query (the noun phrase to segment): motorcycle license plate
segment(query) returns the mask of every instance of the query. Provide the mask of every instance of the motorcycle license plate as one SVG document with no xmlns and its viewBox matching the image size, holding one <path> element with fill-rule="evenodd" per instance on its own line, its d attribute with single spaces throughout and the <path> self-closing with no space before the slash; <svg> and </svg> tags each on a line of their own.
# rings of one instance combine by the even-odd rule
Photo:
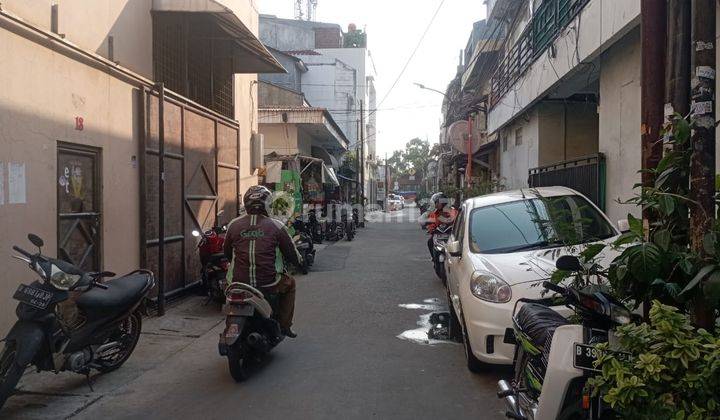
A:
<svg viewBox="0 0 720 420">
<path fill-rule="evenodd" d="M 601 371 L 594 366 L 594 362 L 598 360 L 599 357 L 603 355 L 604 352 L 591 345 L 576 343 L 574 345 L 574 357 L 573 366 L 578 369 L 593 371 Z M 623 359 L 629 357 L 629 354 L 618 352 L 611 352 L 616 358 Z"/>
<path fill-rule="evenodd" d="M 437 240 L 440 241 L 447 242 L 449 238 L 450 235 L 448 234 L 437 234 L 436 237 Z"/>
<path fill-rule="evenodd" d="M 14 299 L 39 309 L 46 309 L 52 300 L 53 295 L 51 292 L 40 289 L 34 287 L 21 284 L 13 296 Z"/>
<path fill-rule="evenodd" d="M 253 306 L 249 305 L 236 305 L 225 304 L 223 307 L 223 315 L 240 316 L 252 316 L 254 312 Z"/>
</svg>

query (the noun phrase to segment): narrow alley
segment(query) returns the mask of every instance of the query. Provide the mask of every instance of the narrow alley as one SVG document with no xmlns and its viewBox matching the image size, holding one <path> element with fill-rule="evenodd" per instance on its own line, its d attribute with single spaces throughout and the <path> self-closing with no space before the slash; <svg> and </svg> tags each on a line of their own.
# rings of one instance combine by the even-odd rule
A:
<svg viewBox="0 0 720 420">
<path fill-rule="evenodd" d="M 426 236 L 409 214 L 418 211 L 413 207 L 394 214 L 395 223 L 369 223 L 354 242 L 339 241 L 318 252 L 318 262 L 309 275 L 299 276 L 296 321 L 297 340 L 286 339 L 270 355 L 270 360 L 244 383 L 236 384 L 228 373 L 226 358 L 217 355 L 217 336 L 222 330 L 222 314 L 212 304 L 192 313 L 192 319 L 178 322 L 193 323 L 194 328 L 186 326 L 172 328 L 172 320 L 164 320 L 165 326 L 145 328 L 137 351 L 122 370 L 98 377 L 94 392 L 90 392 L 83 378 L 75 374 L 42 375 L 30 386 L 21 384 L 22 393 L 9 401 L 3 411 L 4 419 L 122 419 L 141 418 L 149 413 L 156 419 L 187 418 L 221 419 L 232 418 L 298 419 L 371 418 L 502 418 L 503 404 L 495 395 L 496 382 L 504 370 L 475 375 L 466 369 L 462 345 L 454 343 L 425 345 L 397 338 L 404 331 L 416 328 L 420 316 L 431 311 L 432 306 L 399 306 L 438 299 L 443 311 L 446 304 L 445 290 L 433 272 L 425 244 Z M 166 317 L 181 318 L 187 312 L 175 309 Z M 158 363 L 148 367 L 150 359 Z M 181 329 L 184 337 L 175 336 Z"/>
</svg>

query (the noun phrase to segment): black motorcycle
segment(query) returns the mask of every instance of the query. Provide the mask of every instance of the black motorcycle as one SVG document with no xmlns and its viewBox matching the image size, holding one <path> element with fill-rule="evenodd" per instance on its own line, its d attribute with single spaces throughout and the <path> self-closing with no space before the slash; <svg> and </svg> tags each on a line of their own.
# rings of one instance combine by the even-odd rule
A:
<svg viewBox="0 0 720 420">
<path fill-rule="evenodd" d="M 155 284 L 153 273 L 146 270 L 138 270 L 104 283 L 103 278 L 116 276 L 110 272 L 86 272 L 67 262 L 42 255 L 43 240 L 37 236 L 31 234 L 27 237 L 39 250 L 33 254 L 17 246 L 12 248 L 20 254 L 12 257 L 25 262 L 42 278 L 28 285 L 21 284 L 13 297 L 20 302 L 16 310 L 18 320 L 4 339 L 4 348 L 0 356 L 0 409 L 12 394 L 25 369 L 32 364 L 40 371 L 70 371 L 89 376 L 91 370 L 109 372 L 117 369 L 130 357 L 140 337 L 142 318 L 139 308 Z"/>
<path fill-rule="evenodd" d="M 318 220 L 317 215 L 315 209 L 308 211 L 308 220 L 306 224 L 306 231 L 311 234 L 314 243 L 321 244 L 324 239 L 324 231 L 322 223 Z"/>
<path fill-rule="evenodd" d="M 301 257 L 302 264 L 299 268 L 302 274 L 308 274 L 310 267 L 314 264 L 315 252 L 312 236 L 309 232 L 310 227 L 301 220 L 298 219 L 293 222 L 293 227 L 295 231 L 295 234 L 293 238 L 295 246 Z"/>
<path fill-rule="evenodd" d="M 354 214 L 352 220 L 348 218 L 347 212 L 343 212 L 341 216 L 341 223 L 344 227 L 345 235 L 347 241 L 351 241 L 354 239 L 356 231 L 356 224 L 354 220 Z"/>
<path fill-rule="evenodd" d="M 449 238 L 452 228 L 452 224 L 443 224 L 434 229 L 432 236 L 432 250 L 431 255 L 435 273 L 442 281 L 444 285 L 447 280 L 444 263 L 445 263 L 445 247 Z"/>
</svg>

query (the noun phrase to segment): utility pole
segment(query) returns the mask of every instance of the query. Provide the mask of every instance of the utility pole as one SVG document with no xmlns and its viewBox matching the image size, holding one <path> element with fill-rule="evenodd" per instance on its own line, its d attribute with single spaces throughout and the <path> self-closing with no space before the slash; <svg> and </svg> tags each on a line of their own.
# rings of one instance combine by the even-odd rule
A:
<svg viewBox="0 0 720 420">
<path fill-rule="evenodd" d="M 690 113 L 690 87 L 691 35 L 692 21 L 691 4 L 686 0 L 668 0 L 667 7 L 667 49 L 665 71 L 666 71 L 665 100 L 666 108 L 665 117 L 671 119 L 673 114 L 667 115 L 671 112 L 686 116 Z"/>
<path fill-rule="evenodd" d="M 388 209 L 387 207 L 388 205 L 389 181 L 390 176 L 388 163 L 387 152 L 385 154 L 385 169 L 384 174 L 385 178 L 384 183 L 385 187 L 384 196 L 384 201 L 383 208 L 387 213 Z"/>
<path fill-rule="evenodd" d="M 356 122 L 356 168 L 357 180 L 358 180 L 355 191 L 355 200 L 358 205 L 360 202 L 360 183 L 361 185 L 360 176 L 360 143 L 361 145 L 360 138 L 360 122 L 359 118 Z"/>
<path fill-rule="evenodd" d="M 365 226 L 364 220 L 365 192 L 365 161 L 364 128 L 364 108 L 363 99 L 360 102 L 360 140 L 361 162 L 361 199 L 360 203 L 362 207 L 360 223 L 360 228 Z"/>
<path fill-rule="evenodd" d="M 716 66 L 715 62 L 716 20 L 715 0 L 692 0 L 692 33 L 691 68 L 693 69 L 691 119 L 694 125 L 691 138 L 690 187 L 690 197 L 695 203 L 690 212 L 690 229 L 691 249 L 701 255 L 706 255 L 703 244 L 703 238 L 710 230 L 714 221 L 715 205 L 714 201 L 715 187 L 715 91 Z M 709 328 L 714 324 L 713 311 L 699 298 L 695 304 L 695 321 L 699 326 Z"/>
<path fill-rule="evenodd" d="M 667 9 L 666 0 L 641 0 L 641 48 L 642 52 L 641 77 L 641 143 L 642 169 L 656 168 L 662 157 L 662 145 L 660 133 L 664 120 L 665 54 L 667 31 Z M 641 174 L 643 187 L 649 187 L 653 185 L 653 178 L 650 173 L 645 172 Z M 652 215 L 648 209 L 643 209 L 643 216 L 648 222 Z"/>
</svg>

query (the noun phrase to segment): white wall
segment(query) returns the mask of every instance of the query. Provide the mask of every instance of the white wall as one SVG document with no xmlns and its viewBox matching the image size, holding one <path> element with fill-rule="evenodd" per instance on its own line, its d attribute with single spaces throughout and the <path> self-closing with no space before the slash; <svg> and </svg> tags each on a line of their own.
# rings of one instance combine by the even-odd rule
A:
<svg viewBox="0 0 720 420">
<path fill-rule="evenodd" d="M 516 189 L 528 186 L 528 170 L 538 166 L 539 120 L 537 110 L 531 110 L 506 127 L 501 131 L 499 147 L 500 163 L 500 171 L 501 183 L 508 189 Z M 516 133 L 518 128 L 522 128 L 522 145 L 516 145 Z M 503 150 L 503 142 L 506 135 L 507 137 L 507 150 Z"/>
<path fill-rule="evenodd" d="M 537 59 L 520 79 L 488 114 L 488 130 L 491 134 L 507 124 L 551 91 L 561 79 L 575 72 L 588 70 L 585 66 L 578 63 L 591 61 L 639 23 L 640 11 L 640 0 L 591 0 L 576 19 L 565 29 L 555 41 L 556 57 L 552 59 L 547 51 Z"/>
<path fill-rule="evenodd" d="M 633 196 L 633 185 L 641 180 L 637 172 L 641 166 L 641 137 L 640 133 L 641 115 L 641 75 L 640 40 L 639 31 L 634 31 L 615 45 L 603 55 L 601 63 L 599 117 L 599 151 L 606 156 L 607 169 L 606 182 L 606 212 L 612 221 L 626 218 L 628 211 L 639 217 L 641 210 L 633 205 L 622 205 L 616 202 L 618 198 L 625 200 Z"/>
</svg>

